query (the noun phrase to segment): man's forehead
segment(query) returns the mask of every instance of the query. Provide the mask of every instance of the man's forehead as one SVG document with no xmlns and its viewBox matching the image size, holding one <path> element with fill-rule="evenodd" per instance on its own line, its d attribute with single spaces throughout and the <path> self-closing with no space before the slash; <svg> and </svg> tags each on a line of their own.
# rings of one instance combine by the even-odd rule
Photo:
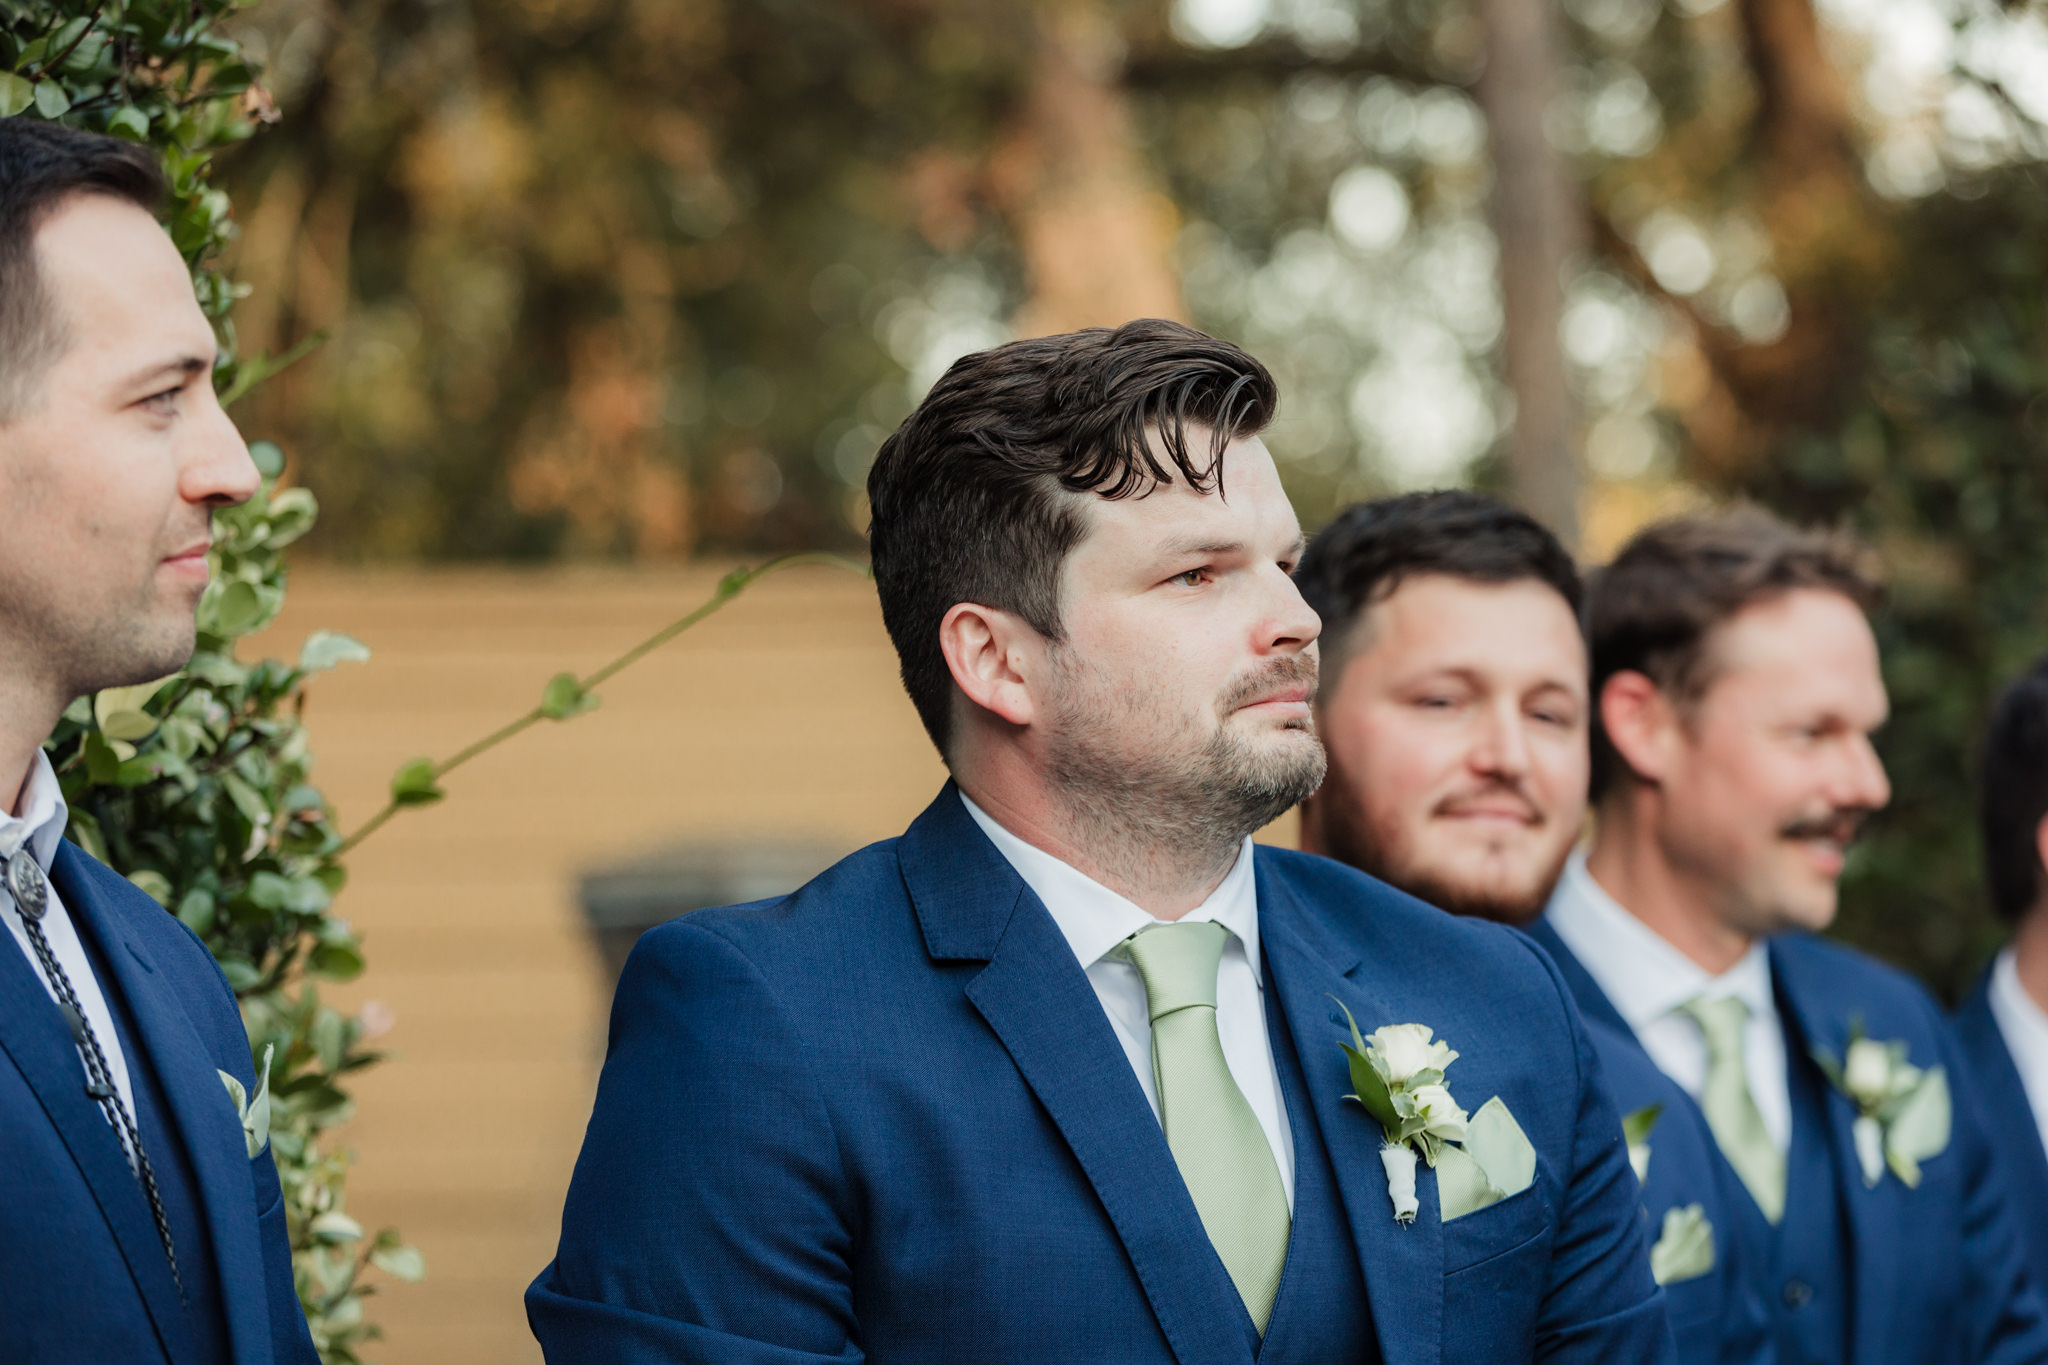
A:
<svg viewBox="0 0 2048 1365">
<path fill-rule="evenodd" d="M 39 225 L 35 241 L 38 272 L 74 343 L 100 349 L 162 348 L 167 344 L 203 348 L 209 356 L 214 344 L 210 327 L 198 305 L 189 273 L 168 235 L 149 213 L 133 203 L 96 192 L 71 195 Z"/>
<path fill-rule="evenodd" d="M 1391 591 L 1361 607 L 1352 625 L 1350 647 L 1355 653 L 1371 650 L 1382 644 L 1412 665 L 1444 666 L 1444 660 L 1460 660 L 1462 665 L 1496 672 L 1554 669 L 1561 660 L 1567 673 L 1583 683 L 1587 669 L 1583 638 L 1568 601 L 1547 583 L 1529 577 L 1491 583 L 1435 571 L 1404 576 Z"/>
</svg>

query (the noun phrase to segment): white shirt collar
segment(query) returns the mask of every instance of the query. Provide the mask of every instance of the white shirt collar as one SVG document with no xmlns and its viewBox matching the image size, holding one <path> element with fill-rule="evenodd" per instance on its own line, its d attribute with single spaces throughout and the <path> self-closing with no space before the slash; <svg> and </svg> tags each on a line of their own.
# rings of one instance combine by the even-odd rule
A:
<svg viewBox="0 0 2048 1365">
<path fill-rule="evenodd" d="M 47 872 L 68 824 L 68 807 L 63 797 L 60 784 L 45 752 L 38 747 L 21 794 L 19 817 L 0 807 L 0 856 L 11 858 L 25 845 L 33 859 Z"/>
<path fill-rule="evenodd" d="M 2009 945 L 1996 957 L 1989 989 L 1989 1001 L 1993 1015 L 2022 1080 L 2023 1087 L 2043 1132 L 2044 1142 L 2048 1142 L 2048 1013 L 2027 993 L 2018 976 L 2015 949 Z"/>
<path fill-rule="evenodd" d="M 1045 906 L 1085 970 L 1135 932 L 1165 922 L 1056 857 L 1024 841 L 998 823 L 962 792 L 959 796 L 968 813 Z M 1203 903 L 1180 918 L 1184 921 L 1218 921 L 1242 944 L 1256 981 L 1261 980 L 1256 889 L 1253 871 L 1253 840 L 1247 837 L 1230 872 Z"/>
<path fill-rule="evenodd" d="M 1775 1015 L 1768 951 L 1762 940 L 1755 942 L 1739 961 L 1718 976 L 1709 973 L 1618 903 L 1590 874 L 1583 849 L 1574 853 L 1545 913 L 1551 925 L 1604 991 L 1626 1023 L 1637 1032 L 1695 998 L 1736 996 L 1749 1006 L 1752 1019 Z"/>
</svg>

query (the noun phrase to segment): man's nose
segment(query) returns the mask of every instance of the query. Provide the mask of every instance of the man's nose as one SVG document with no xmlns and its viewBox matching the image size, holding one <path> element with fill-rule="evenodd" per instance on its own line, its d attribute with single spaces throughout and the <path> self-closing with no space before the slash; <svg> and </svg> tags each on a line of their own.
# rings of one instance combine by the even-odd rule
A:
<svg viewBox="0 0 2048 1365">
<path fill-rule="evenodd" d="M 203 409 L 191 428 L 180 472 L 180 494 L 186 502 L 216 507 L 239 505 L 252 497 L 261 485 L 261 476 L 238 429 L 209 391 L 202 401 Z"/>
<path fill-rule="evenodd" d="M 1880 758 L 1867 736 L 1858 736 L 1852 741 L 1840 779 L 1841 788 L 1835 803 L 1840 806 L 1876 810 L 1888 804 L 1891 793 L 1889 781 Z"/>
<path fill-rule="evenodd" d="M 1266 575 L 1270 596 L 1260 631 L 1262 649 L 1269 651 L 1301 650 L 1317 641 L 1322 629 L 1321 618 L 1306 602 L 1292 578 L 1275 564 Z"/>
<path fill-rule="evenodd" d="M 1526 722 L 1519 708 L 1511 699 L 1503 698 L 1495 705 L 1484 710 L 1480 724 L 1481 731 L 1472 754 L 1472 767 L 1486 774 L 1519 778 L 1529 772 L 1530 756 Z"/>
</svg>

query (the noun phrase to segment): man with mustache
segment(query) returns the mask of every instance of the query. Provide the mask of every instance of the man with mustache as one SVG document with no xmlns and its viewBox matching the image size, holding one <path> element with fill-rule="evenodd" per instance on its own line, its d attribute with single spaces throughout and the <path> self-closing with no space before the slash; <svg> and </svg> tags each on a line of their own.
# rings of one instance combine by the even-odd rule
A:
<svg viewBox="0 0 2048 1365">
<path fill-rule="evenodd" d="M 1573 858 L 1536 934 L 1552 951 L 1588 1014 L 1635 1038 L 1650 1058 L 1695 1098 L 1745 1193 L 1735 1212 L 1747 1264 L 1768 1307 L 1779 1361 L 1868 1365 L 2048 1361 L 2048 1323 L 2026 1274 L 1979 1108 L 1940 1010 L 1919 985 L 1899 972 L 1813 935 L 1833 921 L 1842 864 L 1864 819 L 1890 799 L 1886 777 L 1870 740 L 1889 709 L 1867 611 L 1877 596 L 1851 544 L 1745 509 L 1666 521 L 1640 532 L 1594 580 L 1585 611 L 1592 664 L 1596 830 L 1589 854 Z"/>
<path fill-rule="evenodd" d="M 1317 727 L 1329 754 L 1329 775 L 1302 807 L 1304 849 L 1337 857 L 1444 909 L 1523 927 L 1540 916 L 1581 829 L 1588 785 L 1587 657 L 1577 613 L 1583 591 L 1577 567 L 1555 537 L 1524 513 L 1478 493 L 1438 490 L 1353 506 L 1315 537 L 1296 572 L 1296 583 L 1324 623 Z M 1654 1275 L 1663 1286 L 1681 1361 L 1696 1365 L 1771 1359 L 1763 1305 L 1742 1274 L 1741 1243 L 1731 1235 L 1736 1185 L 1693 1102 L 1645 1058 L 1630 1036 L 1590 1020 L 1588 1030 L 1621 1110 L 1653 1124 L 1636 1151 Z"/>
<path fill-rule="evenodd" d="M 184 668 L 195 646 L 195 613 L 208 582 L 212 514 L 254 493 L 259 472 L 214 392 L 215 338 L 179 252 L 157 218 L 167 191 L 155 153 L 136 144 L 59 127 L 22 115 L 0 120 L 0 995 L 0 1358 L 10 1362 L 120 1362 L 124 1365 L 265 1365 L 318 1359 L 296 1294 L 283 1195 L 270 1150 L 237 1112 L 260 1087 L 234 995 L 205 946 L 169 912 L 65 838 L 69 816 L 63 787 L 41 746 L 72 701 L 101 689 L 147 683 Z"/>
<path fill-rule="evenodd" d="M 1302 536 L 1260 433 L 1278 401 L 1272 376 L 1242 350 L 1172 322 L 1144 321 L 1007 345 L 959 360 L 883 447 L 869 479 L 875 581 L 907 689 L 953 778 L 904 836 L 857 853 L 790 897 L 688 916 L 643 937 L 619 983 L 607 1060 L 554 1261 L 528 1291 L 529 1320 L 551 1361 L 1014 1363 L 1061 1365 L 1669 1361 L 1669 1329 L 1645 1260 L 1626 1150 L 1567 988 L 1539 949 L 1500 927 L 1450 919 L 1334 862 L 1252 845 L 1251 834 L 1313 790 L 1325 767 L 1310 715 L 1320 626 L 1290 579 Z M 1374 1039 L 1363 1081 L 1342 1050 L 1355 1038 L 1346 1015 Z"/>
</svg>

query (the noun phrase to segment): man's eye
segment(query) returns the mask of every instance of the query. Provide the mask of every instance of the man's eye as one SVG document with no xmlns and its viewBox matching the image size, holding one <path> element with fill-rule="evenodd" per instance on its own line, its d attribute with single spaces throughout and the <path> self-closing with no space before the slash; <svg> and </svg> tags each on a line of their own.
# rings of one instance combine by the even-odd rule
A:
<svg viewBox="0 0 2048 1365">
<path fill-rule="evenodd" d="M 1175 575 L 1171 581 L 1177 584 L 1188 587 L 1199 587 L 1207 578 L 1209 571 L 1205 568 L 1196 568 Z"/>
<path fill-rule="evenodd" d="M 152 395 L 142 400 L 142 405 L 153 413 L 165 416 L 175 415 L 183 387 L 174 387 Z"/>
</svg>

